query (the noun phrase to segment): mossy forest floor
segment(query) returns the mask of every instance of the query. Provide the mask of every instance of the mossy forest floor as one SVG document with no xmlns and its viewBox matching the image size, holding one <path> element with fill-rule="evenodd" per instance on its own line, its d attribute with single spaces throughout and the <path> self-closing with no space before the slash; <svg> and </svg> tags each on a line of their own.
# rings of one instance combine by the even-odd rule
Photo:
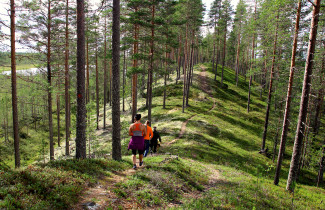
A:
<svg viewBox="0 0 325 210">
<path fill-rule="evenodd" d="M 162 109 L 163 81 L 158 80 L 153 91 L 152 125 L 157 126 L 162 138 L 162 146 L 157 154 L 146 157 L 144 165 L 136 170 L 132 169 L 131 155 L 127 148 L 129 140 L 127 134 L 130 118 L 130 112 L 124 112 L 122 118 L 122 145 L 123 161 L 114 161 L 110 159 L 111 143 L 111 135 L 109 123 L 111 122 L 110 110 L 107 111 L 108 128 L 92 131 L 92 152 L 96 157 L 105 156 L 104 158 L 81 160 L 58 160 L 43 164 L 35 164 L 19 170 L 13 170 L 4 165 L 0 164 L 0 208 L 53 209 L 82 209 L 88 206 L 99 209 L 146 209 L 150 208 L 205 209 L 325 209 L 325 189 L 314 187 L 316 172 L 304 170 L 293 194 L 288 193 L 285 188 L 292 147 L 292 140 L 289 141 L 281 174 L 279 186 L 273 185 L 274 169 L 275 164 L 270 158 L 258 153 L 260 147 L 264 121 L 265 99 L 258 96 L 257 85 L 253 87 L 250 114 L 246 111 L 248 82 L 241 76 L 237 88 L 233 71 L 225 67 L 224 80 L 225 87 L 221 88 L 220 83 L 214 81 L 214 74 L 211 69 L 211 64 L 200 64 L 195 67 L 193 81 L 190 92 L 189 105 L 182 114 L 182 82 L 175 83 L 175 75 L 171 75 L 167 88 L 166 108 Z M 138 102 L 139 111 L 143 117 L 142 121 L 146 121 L 145 97 Z M 272 148 L 272 132 L 270 132 L 267 142 L 267 147 Z M 220 80 L 219 68 L 217 80 Z"/>
</svg>

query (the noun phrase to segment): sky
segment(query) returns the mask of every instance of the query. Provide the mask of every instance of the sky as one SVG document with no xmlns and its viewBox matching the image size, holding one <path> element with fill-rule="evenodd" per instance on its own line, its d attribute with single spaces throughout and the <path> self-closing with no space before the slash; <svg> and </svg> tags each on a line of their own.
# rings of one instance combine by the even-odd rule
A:
<svg viewBox="0 0 325 210">
<path fill-rule="evenodd" d="M 0 20 L 5 21 L 8 25 L 10 24 L 9 19 L 10 19 L 7 11 L 10 7 L 9 3 L 11 1 L 9 0 L 0 0 Z M 206 15 L 209 10 L 211 5 L 214 0 L 202 0 L 202 1 L 206 8 Z M 232 4 L 234 11 L 239 0 L 231 0 L 231 4 Z M 10 33 L 10 30 L 8 28 L 4 27 L 1 30 L 8 34 Z M 203 33 L 206 33 L 206 29 L 202 29 Z M 0 46 L 0 50 L 4 49 L 3 48 L 3 46 Z M 206 20 L 207 18 L 207 14 L 205 18 Z"/>
</svg>

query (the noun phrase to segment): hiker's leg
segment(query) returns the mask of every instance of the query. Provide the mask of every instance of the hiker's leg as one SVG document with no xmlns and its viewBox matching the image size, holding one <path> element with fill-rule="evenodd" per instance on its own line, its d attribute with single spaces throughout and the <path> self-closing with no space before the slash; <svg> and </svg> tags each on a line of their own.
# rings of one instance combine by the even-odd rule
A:
<svg viewBox="0 0 325 210">
<path fill-rule="evenodd" d="M 157 144 L 157 140 L 153 142 L 152 141 L 153 147 L 153 152 L 156 153 Z"/>
<path fill-rule="evenodd" d="M 145 140 L 145 148 L 144 157 L 146 157 L 149 151 L 149 140 Z"/>
<path fill-rule="evenodd" d="M 136 150 L 132 149 L 132 155 L 133 163 L 135 166 L 136 162 Z"/>
</svg>

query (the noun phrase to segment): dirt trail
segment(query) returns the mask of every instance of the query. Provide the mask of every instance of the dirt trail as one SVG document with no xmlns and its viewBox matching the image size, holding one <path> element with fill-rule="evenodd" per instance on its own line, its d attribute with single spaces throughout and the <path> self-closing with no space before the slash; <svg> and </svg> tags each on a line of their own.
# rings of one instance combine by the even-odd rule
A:
<svg viewBox="0 0 325 210">
<path fill-rule="evenodd" d="M 123 171 L 119 172 L 115 172 L 112 176 L 108 177 L 103 177 L 99 182 L 97 186 L 89 188 L 86 191 L 81 197 L 79 201 L 73 208 L 77 210 L 86 209 L 106 209 L 110 207 L 114 209 L 118 209 L 122 207 L 124 209 L 135 209 L 142 208 L 140 209 L 147 208 L 140 205 L 136 199 L 132 197 L 127 199 L 118 197 L 114 191 L 119 188 L 115 184 L 127 180 L 127 176 L 130 176 L 136 173 L 137 170 L 142 170 L 146 167 L 144 165 L 136 170 L 130 169 Z M 206 75 L 206 71 L 205 67 L 201 65 L 200 67 L 202 70 L 199 75 L 199 80 L 201 81 L 200 86 L 203 92 L 207 93 L 209 97 L 213 98 L 212 92 L 207 80 Z M 205 191 L 206 191 L 215 186 L 220 179 L 219 172 L 211 166 L 207 166 L 211 174 L 209 178 L 209 183 L 205 187 Z M 181 138 L 185 134 L 187 123 L 197 115 L 193 115 L 184 122 L 183 122 L 178 138 L 175 139 L 163 145 L 169 145 L 174 143 Z M 184 193 L 183 198 L 188 199 L 198 198 L 202 197 L 202 193 L 198 191 L 193 191 L 195 192 Z M 171 203 L 166 207 L 181 207 L 182 203 Z M 213 106 L 206 112 L 209 112 L 216 107 L 216 103 L 214 99 L 212 100 L 214 101 Z M 100 135 L 108 131 L 99 131 L 95 134 Z"/>
<path fill-rule="evenodd" d="M 114 209 L 117 209 L 122 206 L 124 210 L 125 209 L 136 209 L 141 208 L 141 205 L 137 202 L 136 198 L 127 198 L 129 199 L 118 197 L 114 191 L 119 188 L 115 184 L 122 182 L 128 178 L 126 177 L 135 174 L 139 170 L 143 170 L 144 166 L 136 168 L 136 170 L 130 169 L 123 171 L 114 172 L 113 176 L 108 177 L 108 176 L 103 177 L 95 187 L 88 188 L 85 193 L 81 196 L 79 201 L 72 209 L 78 210 L 85 209 L 106 209 L 110 207 Z M 139 162 L 136 163 L 139 165 Z"/>
<path fill-rule="evenodd" d="M 200 67 L 202 70 L 199 75 L 199 81 L 201 81 L 200 86 L 201 90 L 209 95 L 209 97 L 213 99 L 213 106 L 207 111 L 209 112 L 215 108 L 216 106 L 216 102 L 214 98 L 213 97 L 212 91 L 208 83 L 206 75 L 206 67 L 201 65 Z M 165 145 L 169 145 L 174 143 L 178 140 L 182 138 L 186 130 L 186 127 L 189 121 L 196 116 L 196 115 L 197 114 L 193 115 L 184 122 L 183 123 L 181 127 L 181 130 L 179 134 L 178 138 L 175 139 L 165 144 Z"/>
</svg>

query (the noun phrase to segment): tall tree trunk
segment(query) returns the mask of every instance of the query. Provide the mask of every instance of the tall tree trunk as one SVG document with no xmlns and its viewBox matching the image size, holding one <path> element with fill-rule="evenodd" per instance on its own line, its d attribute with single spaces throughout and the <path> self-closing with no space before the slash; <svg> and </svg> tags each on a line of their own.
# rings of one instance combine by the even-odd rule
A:
<svg viewBox="0 0 325 210">
<path fill-rule="evenodd" d="M 112 131 L 113 129 L 112 138 L 112 158 L 115 160 L 122 160 L 121 147 L 121 138 L 120 134 L 121 130 L 120 119 L 120 0 L 113 0 L 113 15 L 112 38 L 112 56 L 113 54 L 112 61 Z"/>
<path fill-rule="evenodd" d="M 148 119 L 150 122 L 151 124 L 152 99 L 152 87 L 153 81 L 152 76 L 153 72 L 154 56 L 154 45 L 155 29 L 155 25 L 154 21 L 155 15 L 155 5 L 152 5 L 152 10 L 151 29 L 151 34 L 150 53 L 150 65 L 148 70 L 149 82 L 149 86 L 147 91 L 148 93 Z M 154 3 L 154 0 L 151 2 Z"/>
<path fill-rule="evenodd" d="M 109 90 L 108 95 L 109 105 L 112 106 L 112 62 L 110 59 L 109 66 L 109 71 L 110 69 L 109 74 Z"/>
<path fill-rule="evenodd" d="M 77 109 L 76 132 L 76 159 L 86 159 L 86 112 L 87 114 L 85 99 L 85 41 L 85 33 L 84 10 L 84 0 L 77 0 Z"/>
<path fill-rule="evenodd" d="M 168 54 L 167 49 L 168 51 L 167 43 L 165 49 L 166 50 L 165 55 L 166 59 L 165 64 L 165 69 L 164 82 L 164 86 L 163 101 L 163 109 L 167 108 L 166 107 L 166 96 L 167 80 L 168 68 L 168 64 L 167 57 L 168 59 Z M 168 36 L 167 34 L 166 40 L 168 40 Z"/>
<path fill-rule="evenodd" d="M 185 110 L 186 94 L 186 66 L 188 65 L 184 64 L 183 73 L 184 76 L 183 81 L 184 85 L 183 83 L 183 102 L 182 111 L 184 114 Z M 186 63 L 187 57 L 187 46 L 188 30 L 188 24 L 186 24 L 186 33 L 184 49 L 184 63 Z"/>
<path fill-rule="evenodd" d="M 240 24 L 238 37 L 237 40 L 238 38 L 237 46 L 236 61 L 235 71 L 236 73 L 236 86 L 238 86 L 239 69 L 239 59 L 240 53 L 240 49 L 241 33 L 240 35 L 241 28 L 241 24 Z"/>
<path fill-rule="evenodd" d="M 14 0 L 10 0 L 11 14 L 10 13 L 11 23 L 11 28 L 10 26 L 11 34 L 11 74 L 12 94 L 12 104 L 13 124 L 14 145 L 15 155 L 15 168 L 19 168 L 20 166 L 20 158 L 19 137 L 19 128 L 17 98 L 17 87 L 16 82 L 17 84 L 16 75 L 16 62 L 15 33 L 15 2 Z"/>
<path fill-rule="evenodd" d="M 217 53 L 216 63 L 215 72 L 215 76 L 214 80 L 216 81 L 218 68 L 220 53 L 220 40 L 219 36 L 220 34 L 219 27 L 217 31 L 218 33 L 217 32 L 218 36 L 217 34 L 218 40 L 218 44 L 217 51 L 216 55 Z"/>
<path fill-rule="evenodd" d="M 103 98 L 104 102 L 103 125 L 103 129 L 106 129 L 106 112 L 107 94 L 107 24 L 106 20 L 107 18 L 105 15 L 105 21 L 104 28 L 105 26 L 104 39 L 104 91 Z"/>
<path fill-rule="evenodd" d="M 323 180 L 324 173 L 325 163 L 325 141 L 324 139 L 322 153 L 322 157 L 320 158 L 319 167 L 318 175 L 317 180 L 317 187 L 318 187 L 322 184 Z"/>
<path fill-rule="evenodd" d="M 53 128 L 52 109 L 52 86 L 51 63 L 51 1 L 49 1 L 48 4 L 48 23 L 47 28 L 48 32 L 47 37 L 48 41 L 47 46 L 47 68 L 48 74 L 47 72 L 48 88 L 48 106 L 49 128 L 50 148 L 50 160 L 54 160 L 54 151 L 53 132 Z"/>
<path fill-rule="evenodd" d="M 224 73 L 224 69 L 226 57 L 226 45 L 227 29 L 227 19 L 225 23 L 224 34 L 224 38 L 223 53 L 223 59 L 222 66 L 221 81 L 221 88 L 223 85 Z M 227 11 L 226 12 L 227 14 Z"/>
<path fill-rule="evenodd" d="M 194 42 L 193 44 L 194 40 L 193 42 L 194 38 L 194 30 L 193 32 L 193 36 L 190 51 L 191 49 L 190 56 L 189 70 L 188 72 L 187 87 L 186 102 L 186 106 L 187 106 L 190 104 L 188 103 L 189 99 L 189 94 L 191 82 L 192 75 L 192 71 L 193 65 L 192 66 L 193 58 L 193 54 L 194 46 L 193 48 Z"/>
<path fill-rule="evenodd" d="M 88 104 L 90 100 L 89 95 L 90 97 L 89 80 L 89 39 L 87 34 L 86 41 L 86 103 Z"/>
<path fill-rule="evenodd" d="M 95 57 L 96 73 L 96 128 L 98 131 L 99 127 L 99 80 L 98 63 L 98 38 L 96 35 L 96 50 Z"/>
<path fill-rule="evenodd" d="M 265 120 L 263 136 L 261 150 L 263 153 L 265 150 L 265 145 L 267 133 L 270 109 L 271 104 L 272 92 L 273 80 L 274 74 L 276 50 L 278 33 L 278 23 L 279 15 L 279 11 L 278 9 L 278 14 L 276 20 L 277 23 L 276 24 L 275 35 L 273 53 L 272 64 L 270 76 L 269 92 L 268 94 L 267 107 Z"/>
<path fill-rule="evenodd" d="M 69 71 L 69 24 L 69 18 L 68 20 L 69 14 L 69 0 L 66 0 L 66 17 L 65 36 L 65 123 L 66 143 L 66 148 L 65 152 L 66 156 L 68 156 L 70 152 L 69 150 L 70 132 L 70 105 L 69 88 L 70 84 Z"/>
<path fill-rule="evenodd" d="M 137 112 L 137 75 L 135 72 L 132 77 L 132 115 L 131 122 L 134 122 L 134 118 Z M 137 23 L 135 24 L 134 25 L 134 40 L 133 51 L 133 55 L 137 54 L 138 52 L 138 33 L 139 27 Z M 137 59 L 138 58 L 134 57 L 133 62 L 133 68 L 136 68 L 137 66 Z M 136 13 L 138 10 L 138 8 L 136 8 L 135 11 Z"/>
<path fill-rule="evenodd" d="M 126 67 L 126 50 L 124 50 L 123 57 L 123 75 L 122 73 L 123 79 L 123 109 L 122 109 L 124 113 L 125 109 L 125 84 L 126 86 L 125 82 L 126 83 L 125 79 Z"/>
<path fill-rule="evenodd" d="M 283 122 L 283 127 L 281 136 L 280 145 L 278 156 L 276 171 L 274 179 L 274 184 L 278 186 L 280 174 L 283 157 L 285 150 L 287 136 L 290 120 L 289 122 L 292 93 L 292 88 L 294 76 L 295 66 L 295 58 L 297 47 L 298 36 L 299 28 L 300 17 L 301 7 L 301 0 L 298 0 L 298 5 L 296 18 L 295 31 L 292 50 L 291 65 L 290 70 L 289 81 L 287 94 L 285 112 Z"/>
<path fill-rule="evenodd" d="M 58 134 L 57 132 L 57 137 L 58 147 L 61 147 L 60 144 L 61 139 L 60 134 L 60 92 L 58 91 L 56 96 L 57 108 L 57 130 Z M 60 75 L 58 78 L 58 90 L 61 90 L 60 89 Z"/>
<path fill-rule="evenodd" d="M 255 59 L 255 26 L 254 29 L 253 33 L 252 48 L 252 53 L 250 69 L 250 77 L 249 84 L 248 97 L 247 110 L 248 114 L 250 110 L 250 101 L 251 91 L 252 81 L 252 77 L 253 71 L 252 73 L 253 68 L 253 64 Z M 256 21 L 256 8 L 257 4 L 255 1 L 254 22 Z"/>
<path fill-rule="evenodd" d="M 303 133 L 305 126 L 306 119 L 308 106 L 308 102 L 311 84 L 312 68 L 314 62 L 314 58 L 313 60 L 315 50 L 317 31 L 319 18 L 320 4 L 321 0 L 315 0 L 314 3 L 311 25 L 308 50 L 306 62 L 302 93 L 297 127 L 294 146 L 292 156 L 286 189 L 292 192 L 294 191 L 294 183 L 296 180 L 296 176 L 298 171 L 299 163 L 300 156 L 303 137 Z"/>
</svg>

